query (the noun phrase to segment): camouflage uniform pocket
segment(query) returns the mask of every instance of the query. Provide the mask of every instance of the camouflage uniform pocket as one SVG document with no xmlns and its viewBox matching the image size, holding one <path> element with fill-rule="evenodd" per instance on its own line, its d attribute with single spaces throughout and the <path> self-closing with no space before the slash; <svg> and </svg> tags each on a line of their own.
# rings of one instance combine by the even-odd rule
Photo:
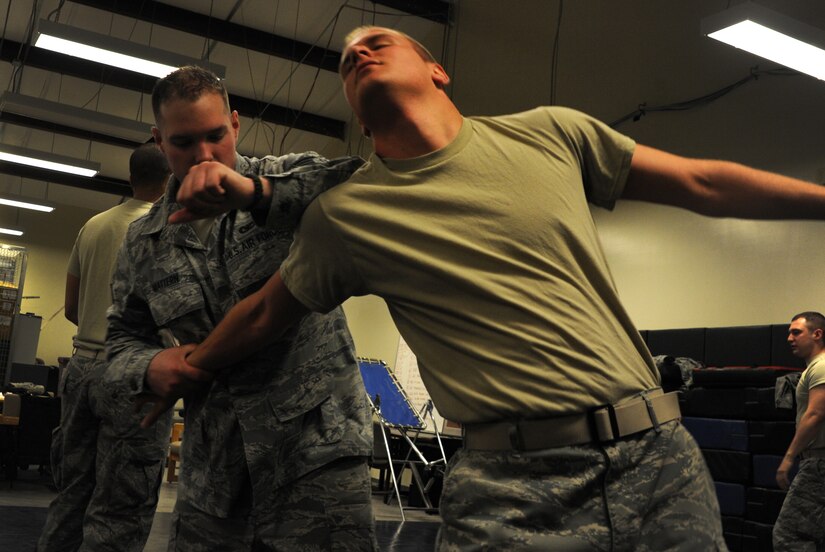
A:
<svg viewBox="0 0 825 552">
<path fill-rule="evenodd" d="M 279 393 L 268 398 L 274 414 L 280 422 L 287 422 L 299 416 L 308 412 L 331 397 L 332 378 L 325 377 L 321 379 L 307 378 L 300 382 L 293 379 L 289 393 Z"/>
<path fill-rule="evenodd" d="M 344 428 L 344 416 L 337 402 L 330 396 L 326 396 L 322 402 L 288 420 L 281 420 L 284 430 L 284 439 L 283 448 L 284 454 L 294 457 L 303 454 L 310 454 L 309 450 L 338 442 L 342 439 Z"/>
<path fill-rule="evenodd" d="M 147 300 L 153 318 L 159 327 L 167 326 L 170 321 L 183 317 L 188 314 L 203 311 L 205 307 L 205 303 L 201 288 L 198 284 L 189 282 L 163 288 L 159 291 L 153 291 L 147 294 Z"/>
</svg>

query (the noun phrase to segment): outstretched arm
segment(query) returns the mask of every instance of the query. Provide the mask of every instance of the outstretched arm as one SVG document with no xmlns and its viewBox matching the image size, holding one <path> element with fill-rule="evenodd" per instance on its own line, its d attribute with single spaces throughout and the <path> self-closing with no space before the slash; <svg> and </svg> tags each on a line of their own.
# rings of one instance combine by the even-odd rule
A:
<svg viewBox="0 0 825 552">
<path fill-rule="evenodd" d="M 685 208 L 706 216 L 764 219 L 825 219 L 825 188 L 803 181 L 725 161 L 692 159 L 678 156 L 638 144 L 632 158 L 630 172 L 622 197 Z"/>
<path fill-rule="evenodd" d="M 281 336 L 287 329 L 308 313 L 308 309 L 295 298 L 285 285 L 278 270 L 261 289 L 245 298 L 233 307 L 226 316 L 201 344 L 187 356 L 188 363 L 199 368 L 215 371 L 235 363 Z"/>
</svg>

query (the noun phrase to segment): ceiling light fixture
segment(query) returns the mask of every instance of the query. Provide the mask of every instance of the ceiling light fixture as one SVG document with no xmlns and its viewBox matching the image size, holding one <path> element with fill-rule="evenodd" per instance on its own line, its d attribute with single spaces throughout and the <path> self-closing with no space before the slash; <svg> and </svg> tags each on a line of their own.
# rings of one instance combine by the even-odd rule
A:
<svg viewBox="0 0 825 552">
<path fill-rule="evenodd" d="M 198 65 L 210 70 L 221 78 L 225 77 L 225 67 L 205 61 L 152 47 L 138 44 L 125 40 L 46 20 L 40 20 L 34 45 L 38 47 L 116 67 L 161 78 L 183 65 Z"/>
<path fill-rule="evenodd" d="M 4 228 L 0 227 L 0 234 L 4 234 L 16 236 L 21 236 L 23 235 L 23 231 L 12 229 Z"/>
<path fill-rule="evenodd" d="M 73 158 L 52 153 L 39 151 L 10 145 L 0 144 L 0 161 L 3 161 L 37 167 L 49 170 L 69 173 L 87 177 L 93 177 L 100 171 L 100 163 Z"/>
<path fill-rule="evenodd" d="M 0 205 L 4 205 L 14 207 L 49 213 L 55 209 L 53 206 L 40 203 L 34 203 L 27 198 L 8 194 L 4 194 L 4 197 L 0 197 Z"/>
<path fill-rule="evenodd" d="M 10 113 L 71 127 L 86 129 L 91 131 L 140 143 L 149 139 L 152 135 L 151 131 L 152 125 L 143 122 L 86 109 L 9 91 L 4 91 L 0 97 L 0 113 Z"/>
<path fill-rule="evenodd" d="M 825 31 L 768 9 L 752 2 L 744 2 L 717 14 L 704 18 L 701 22 L 701 30 L 703 34 L 736 47 L 825 81 Z"/>
</svg>

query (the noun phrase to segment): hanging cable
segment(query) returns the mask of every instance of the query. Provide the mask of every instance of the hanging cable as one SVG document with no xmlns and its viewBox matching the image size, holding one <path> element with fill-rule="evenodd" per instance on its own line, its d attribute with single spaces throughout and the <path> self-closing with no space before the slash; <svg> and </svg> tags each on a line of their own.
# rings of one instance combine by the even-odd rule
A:
<svg viewBox="0 0 825 552">
<path fill-rule="evenodd" d="M 756 80 L 761 76 L 799 76 L 799 72 L 784 68 L 762 71 L 756 66 L 751 69 L 749 75 L 729 85 L 708 94 L 688 100 L 660 106 L 649 106 L 645 103 L 640 103 L 637 109 L 610 123 L 610 127 L 615 128 L 629 120 L 636 122 L 649 113 L 675 111 L 685 111 L 709 104 L 748 83 Z"/>
<path fill-rule="evenodd" d="M 560 38 L 561 23 L 562 23 L 563 8 L 564 0 L 559 0 L 558 11 L 551 63 L 550 104 L 552 105 L 556 105 L 556 94 Z"/>
</svg>

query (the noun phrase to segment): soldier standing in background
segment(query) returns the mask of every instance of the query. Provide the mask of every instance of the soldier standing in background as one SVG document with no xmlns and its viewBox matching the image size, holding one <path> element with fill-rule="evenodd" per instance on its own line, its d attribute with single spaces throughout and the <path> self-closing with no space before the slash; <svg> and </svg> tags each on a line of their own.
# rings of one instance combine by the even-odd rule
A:
<svg viewBox="0 0 825 552">
<path fill-rule="evenodd" d="M 789 489 L 773 530 L 773 543 L 775 552 L 815 552 L 822 549 L 825 539 L 825 439 L 825 352 L 825 317 L 817 312 L 805 312 L 794 316 L 789 328 L 788 341 L 795 355 L 806 360 L 806 366 L 796 387 L 797 414 L 795 435 L 777 471 L 776 480 L 781 489 Z M 789 480 L 789 473 L 797 458 L 800 459 L 799 470 L 791 484 Z"/>
<path fill-rule="evenodd" d="M 106 312 L 112 302 L 110 283 L 117 254 L 130 223 L 148 212 L 153 202 L 162 195 L 170 172 L 164 154 L 153 144 L 143 144 L 132 153 L 129 167 L 133 198 L 89 219 L 79 232 L 71 255 L 66 279 L 65 316 L 78 327 L 74 342 L 74 353 L 66 368 L 61 390 L 61 422 L 52 439 L 52 468 L 58 495 L 50 505 L 45 526 L 38 543 L 40 552 L 87 550 L 141 551 L 149 535 L 156 507 L 170 433 L 171 413 L 167 413 L 155 427 L 144 429 L 139 428 L 140 413 L 135 411 L 130 397 L 103 383 L 108 364 L 105 357 Z"/>
</svg>

